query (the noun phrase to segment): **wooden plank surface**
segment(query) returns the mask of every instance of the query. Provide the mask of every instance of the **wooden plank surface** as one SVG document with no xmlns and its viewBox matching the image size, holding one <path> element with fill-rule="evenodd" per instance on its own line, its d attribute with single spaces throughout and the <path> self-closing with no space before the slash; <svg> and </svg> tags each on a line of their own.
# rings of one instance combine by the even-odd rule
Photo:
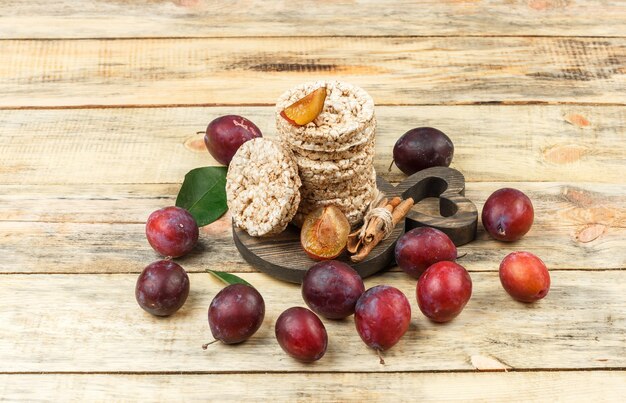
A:
<svg viewBox="0 0 626 403">
<path fill-rule="evenodd" d="M 138 272 L 158 257 L 145 240 L 145 220 L 152 211 L 173 204 L 179 184 L 128 185 L 86 185 L 74 186 L 60 185 L 0 186 L 0 234 L 0 253 L 4 258 L 0 263 L 0 273 L 121 273 Z M 466 196 L 475 202 L 480 212 L 485 199 L 495 190 L 504 187 L 516 187 L 529 195 L 535 206 L 535 221 L 532 229 L 520 242 L 505 244 L 492 240 L 479 223 L 477 240 L 460 248 L 460 254 L 468 253 L 461 261 L 467 269 L 477 271 L 495 271 L 506 254 L 514 250 L 527 250 L 539 255 L 551 269 L 623 269 L 626 265 L 626 196 L 626 185 L 579 183 L 515 182 L 480 182 L 467 184 Z M 254 271 L 241 257 L 233 244 L 229 215 L 202 229 L 198 247 L 189 255 L 179 260 L 189 272 L 201 272 L 208 267 L 229 271 Z M 437 199 L 429 199 L 417 207 L 424 212 L 436 215 L 438 209 Z"/>
<path fill-rule="evenodd" d="M 18 400 L 39 401 L 43 389 L 49 399 L 62 398 L 74 401 L 128 400 L 155 401 L 205 401 L 218 398 L 223 401 L 257 400 L 262 396 L 280 402 L 340 401 L 344 402 L 387 401 L 402 402 L 406 401 L 437 402 L 444 400 L 461 400 L 465 402 L 509 402 L 521 396 L 527 401 L 587 401 L 602 402 L 619 401 L 626 393 L 626 372 L 612 371 L 541 372 L 480 373 L 341 373 L 265 374 L 141 375 L 90 374 L 0 375 L 0 394 L 9 401 Z"/>
<path fill-rule="evenodd" d="M 461 104 L 483 102 L 563 102 L 624 104 L 626 89 L 626 38 L 478 37 L 379 38 L 373 37 L 327 38 L 228 38 L 93 40 L 0 40 L 3 62 L 0 66 L 0 107 L 20 107 L 108 105 L 237 104 L 272 104 L 283 91 L 306 80 L 329 78 L 346 80 L 366 88 L 378 104 Z"/>
<path fill-rule="evenodd" d="M 626 4 L 621 0 L 610 1 L 594 0 L 581 1 L 551 0 L 493 0 L 487 1 L 465 0 L 406 0 L 387 2 L 382 6 L 375 0 L 311 1 L 268 1 L 252 3 L 245 0 L 223 2 L 215 0 L 133 1 L 120 1 L 88 0 L 77 2 L 69 0 L 52 1 L 44 0 L 24 1 L 10 0 L 0 4 L 0 38 L 164 37 L 215 36 L 219 37 L 260 36 L 362 35 L 366 36 L 453 35 L 526 35 L 617 36 L 626 34 Z"/>
<path fill-rule="evenodd" d="M 216 164 L 204 147 L 201 131 L 217 116 L 234 113 L 248 117 L 259 126 L 264 135 L 271 137 L 276 133 L 273 107 L 229 107 L 210 108 L 144 108 L 53 110 L 0 110 L 0 134 L 4 141 L 0 142 L 0 184 L 153 183 L 180 183 L 186 172 L 196 167 Z M 541 181 L 625 183 L 623 158 L 626 153 L 626 107 L 621 106 L 539 105 L 482 105 L 478 106 L 429 106 L 377 107 L 376 170 L 391 181 L 400 181 L 405 176 L 396 168 L 386 172 L 391 162 L 393 145 L 402 134 L 413 127 L 430 126 L 439 128 L 450 136 L 456 147 L 452 166 L 464 174 L 467 182 L 484 181 Z"/>
<path fill-rule="evenodd" d="M 472 370 L 477 366 L 517 369 L 549 369 L 626 368 L 626 299 L 626 271 L 551 271 L 551 293 L 541 302 L 529 305 L 513 301 L 502 288 L 496 273 L 472 273 L 473 295 L 461 316 L 446 325 L 431 324 L 417 309 L 415 294 L 415 281 L 402 273 L 389 273 L 366 280 L 366 288 L 380 283 L 398 287 L 408 296 L 413 311 L 410 329 L 400 343 L 385 353 L 386 365 L 380 365 L 374 351 L 366 349 L 355 330 L 352 318 L 341 321 L 324 321 L 329 335 L 329 348 L 324 358 L 312 365 L 299 363 L 287 356 L 275 342 L 273 325 L 278 315 L 289 306 L 303 305 L 299 287 L 275 280 L 264 274 L 243 274 L 263 295 L 266 305 L 266 319 L 255 336 L 242 345 L 230 346 L 217 343 L 205 352 L 200 346 L 211 339 L 206 313 L 210 300 L 224 285 L 206 273 L 190 275 L 191 291 L 185 306 L 174 316 L 167 318 L 153 317 L 139 308 L 134 297 L 134 287 L 137 275 L 3 275 L 0 291 L 0 357 L 0 372 L 161 372 L 166 371 L 197 372 L 305 372 L 328 371 L 356 372 Z"/>
<path fill-rule="evenodd" d="M 405 401 L 620 400 L 626 393 L 626 170 L 626 1 L 506 0 L 404 0 L 382 4 L 371 0 L 268 2 L 198 0 L 112 1 L 0 1 L 0 255 L 0 400 L 218 400 L 340 401 Z M 229 215 L 202 230 L 199 248 L 179 262 L 190 272 L 192 292 L 184 308 L 171 318 L 154 318 L 138 308 L 133 293 L 138 271 L 157 257 L 145 241 L 144 222 L 151 210 L 172 204 L 185 172 L 195 167 L 214 164 L 197 133 L 214 117 L 228 113 L 243 114 L 257 123 L 268 137 L 274 136 L 273 103 L 285 89 L 309 79 L 339 78 L 363 86 L 379 104 L 376 169 L 393 183 L 405 177 L 395 168 L 387 172 L 394 140 L 411 127 L 434 126 L 449 134 L 457 147 L 453 165 L 466 175 L 468 196 L 480 208 L 491 191 L 508 185 L 526 191 L 536 206 L 536 223 L 523 241 L 507 245 L 490 240 L 479 224 L 478 240 L 460 249 L 474 283 L 473 297 L 461 316 L 446 326 L 427 322 L 415 302 L 415 281 L 394 269 L 366 281 L 367 286 L 384 283 L 399 287 L 411 300 L 413 315 L 409 332 L 386 356 L 386 367 L 360 341 L 352 320 L 325 321 L 330 340 L 327 356 L 311 366 L 295 362 L 282 352 L 273 335 L 274 320 L 287 306 L 303 305 L 298 288 L 261 274 L 242 260 L 232 244 Z M 199 346 L 211 339 L 205 311 L 214 295 L 224 286 L 202 270 L 215 267 L 240 274 L 262 291 L 267 307 L 265 323 L 252 339 L 240 346 L 214 345 L 206 352 Z M 541 256 L 551 270 L 552 288 L 547 298 L 533 305 L 518 304 L 503 291 L 496 274 L 499 261 L 512 250 L 528 250 Z M 435 215 L 437 202 L 431 198 L 417 208 Z"/>
</svg>

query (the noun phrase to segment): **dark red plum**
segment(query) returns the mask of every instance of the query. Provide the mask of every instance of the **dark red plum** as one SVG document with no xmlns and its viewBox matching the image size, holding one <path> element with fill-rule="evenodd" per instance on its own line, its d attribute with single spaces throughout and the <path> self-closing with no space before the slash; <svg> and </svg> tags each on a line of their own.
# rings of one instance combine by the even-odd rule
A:
<svg viewBox="0 0 626 403">
<path fill-rule="evenodd" d="M 242 342 L 251 337 L 260 327 L 264 319 L 265 311 L 265 306 L 263 298 L 255 288 L 244 284 L 233 284 L 224 288 L 215 296 L 210 305 L 208 312 L 208 320 L 211 331 L 214 338 L 226 344 L 234 344 Z"/>
<path fill-rule="evenodd" d="M 320 359 L 326 352 L 328 340 L 326 330 L 320 319 L 311 311 L 305 308 L 299 307 L 293 307 L 284 311 L 278 318 L 275 325 L 275 332 L 276 338 L 280 346 L 287 354 L 296 359 L 305 362 L 312 362 Z"/>
<path fill-rule="evenodd" d="M 152 263 L 145 268 L 140 275 L 136 283 L 135 293 L 136 299 L 141 308 L 150 313 L 157 316 L 167 316 L 174 313 L 183 306 L 188 296 L 190 287 L 189 279 L 187 274 L 183 268 L 175 262 L 167 260 L 160 260 Z"/>
<path fill-rule="evenodd" d="M 519 301 L 530 303 L 543 298 L 548 294 L 550 287 L 550 276 L 548 270 L 543 261 L 533 254 L 528 252 L 513 252 L 505 257 L 501 263 L 499 269 L 499 276 L 503 287 L 511 297 Z"/>
<path fill-rule="evenodd" d="M 461 266 L 453 262 L 443 261 L 430 266 L 418 280 L 416 293 L 417 297 L 418 305 L 423 314 L 435 322 L 446 322 L 451 320 L 458 316 L 470 299 L 472 291 L 472 282 L 468 272 Z"/>
<path fill-rule="evenodd" d="M 309 307 L 316 313 L 324 317 L 331 319 L 339 319 L 344 318 L 354 313 L 356 303 L 358 299 L 365 290 L 363 281 L 357 272 L 347 264 L 339 261 L 332 260 L 320 262 L 310 267 L 305 274 L 302 284 L 302 297 Z"/>
<path fill-rule="evenodd" d="M 457 257 L 457 250 L 454 244 L 446 234 L 439 230 L 429 227 L 418 227 L 404 234 L 398 241 L 395 248 L 395 256 L 396 262 L 401 269 L 408 274 L 418 279 L 424 271 L 433 264 L 442 261 L 454 261 Z"/>
<path fill-rule="evenodd" d="M 186 210 L 175 206 L 171 206 L 153 212 L 149 217 L 146 224 L 146 235 L 149 242 L 153 249 L 165 257 L 179 257 L 188 253 L 194 248 L 198 240 L 199 234 L 198 226 L 192 215 Z"/>
<path fill-rule="evenodd" d="M 241 145 L 247 141 L 262 136 L 260 129 L 253 123 L 249 120 L 241 116 L 235 115 L 225 115 L 217 118 L 210 122 L 206 130 L 204 141 L 207 149 L 212 156 L 220 163 L 224 165 L 228 165 Z"/>
<path fill-rule="evenodd" d="M 401 171 L 408 175 L 411 175 L 421 170 L 436 166 L 449 166 L 452 160 L 454 152 L 454 147 L 452 142 L 449 137 L 438 129 L 427 127 L 420 127 L 409 130 L 397 140 L 393 150 L 393 158 L 396 165 Z"/>
<path fill-rule="evenodd" d="M 516 241 L 523 237 L 530 229 L 533 223 L 534 217 L 534 210 L 531 200 L 522 192 L 516 189 L 508 188 L 504 188 L 498 190 L 491 194 L 484 204 L 482 212 L 482 223 L 487 232 L 494 238 L 501 241 Z"/>
<path fill-rule="evenodd" d="M 390 286 L 378 285 L 364 292 L 357 302 L 355 312 L 355 322 L 357 331 L 367 346 L 376 350 L 383 365 L 384 361 L 380 356 L 380 352 L 388 349 L 396 344 L 409 328 L 411 313 L 410 303 L 404 294 L 399 290 Z"/>
</svg>

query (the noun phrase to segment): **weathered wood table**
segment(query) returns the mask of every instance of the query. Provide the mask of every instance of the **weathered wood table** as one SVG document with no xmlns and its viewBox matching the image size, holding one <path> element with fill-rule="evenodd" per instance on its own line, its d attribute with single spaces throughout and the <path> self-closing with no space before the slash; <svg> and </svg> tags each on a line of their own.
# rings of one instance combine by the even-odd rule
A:
<svg viewBox="0 0 626 403">
<path fill-rule="evenodd" d="M 252 400 L 300 401 L 319 400 L 549 400 L 624 401 L 626 386 L 626 1 L 513 0 L 272 2 L 187 0 L 167 1 L 4 1 L 0 10 L 0 400 L 164 400 Z M 274 320 L 286 307 L 303 304 L 298 287 L 272 279 L 246 264 L 233 246 L 228 216 L 202 229 L 200 245 L 192 255 L 178 260 L 191 274 L 191 295 L 181 312 L 159 320 L 140 310 L 133 295 L 138 272 L 157 258 L 144 237 L 144 222 L 151 211 L 172 204 L 186 171 L 214 163 L 196 132 L 218 115 L 233 113 L 250 117 L 268 137 L 274 136 L 272 104 L 286 88 L 309 79 L 336 77 L 362 86 L 376 99 L 378 120 L 376 169 L 392 182 L 404 178 L 398 169 L 387 172 L 395 139 L 414 126 L 435 126 L 450 135 L 457 149 L 452 166 L 466 174 L 468 195 L 480 209 L 489 193 L 507 185 L 524 190 L 534 202 L 537 219 L 530 233 L 519 243 L 495 243 L 480 226 L 476 241 L 460 248 L 474 283 L 474 295 L 462 315 L 447 325 L 433 325 L 417 310 L 414 282 L 395 268 L 366 280 L 366 286 L 384 283 L 403 289 L 413 305 L 411 328 L 399 344 L 387 353 L 385 367 L 360 341 L 351 319 L 339 322 L 325 321 L 330 339 L 327 355 L 312 366 L 296 362 L 284 354 L 273 337 Z M 255 284 L 265 298 L 268 312 L 261 330 L 243 346 L 214 345 L 205 352 L 200 346 L 211 339 L 205 311 L 221 284 L 204 272 L 205 267 L 234 272 Z M 547 298 L 531 306 L 514 302 L 500 287 L 497 271 L 500 260 L 512 250 L 528 250 L 543 258 L 551 271 L 552 287 Z M 428 212 L 432 199 L 417 207 Z"/>
</svg>

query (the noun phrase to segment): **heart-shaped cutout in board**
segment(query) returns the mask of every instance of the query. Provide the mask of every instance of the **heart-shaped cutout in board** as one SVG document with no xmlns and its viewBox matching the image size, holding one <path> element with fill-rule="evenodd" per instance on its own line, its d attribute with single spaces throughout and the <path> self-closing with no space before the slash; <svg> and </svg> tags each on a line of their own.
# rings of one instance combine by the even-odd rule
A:
<svg viewBox="0 0 626 403">
<path fill-rule="evenodd" d="M 439 197 L 441 216 L 437 217 L 424 214 L 414 209 L 408 214 L 404 222 L 397 225 L 390 236 L 375 247 L 365 259 L 358 263 L 352 263 L 345 251 L 336 259 L 349 264 L 364 278 L 389 266 L 394 260 L 394 251 L 396 242 L 405 231 L 420 226 L 430 226 L 441 230 L 449 236 L 456 245 L 462 245 L 474 239 L 476 234 L 477 218 L 477 210 L 474 204 L 464 197 L 465 184 L 463 175 L 457 170 L 446 167 L 434 167 L 415 173 L 395 187 L 381 177 L 377 177 L 377 187 L 388 197 L 399 196 L 403 198 L 412 197 L 416 204 L 424 198 Z M 300 229 L 290 224 L 282 234 L 269 237 L 251 237 L 244 231 L 233 225 L 233 238 L 237 248 L 246 261 L 261 271 L 282 280 L 301 284 L 303 275 L 314 262 L 303 250 L 300 243 Z"/>
<path fill-rule="evenodd" d="M 440 216 L 425 215 L 414 208 L 406 217 L 406 231 L 422 226 L 427 226 L 436 228 L 447 234 L 454 243 L 458 246 L 468 243 L 475 239 L 477 226 L 478 215 L 476 207 L 469 199 L 465 198 L 465 180 L 463 175 L 457 170 L 447 167 L 433 167 L 418 172 L 408 177 L 394 189 L 404 199 L 412 197 L 416 203 L 428 197 L 439 197 Z"/>
</svg>

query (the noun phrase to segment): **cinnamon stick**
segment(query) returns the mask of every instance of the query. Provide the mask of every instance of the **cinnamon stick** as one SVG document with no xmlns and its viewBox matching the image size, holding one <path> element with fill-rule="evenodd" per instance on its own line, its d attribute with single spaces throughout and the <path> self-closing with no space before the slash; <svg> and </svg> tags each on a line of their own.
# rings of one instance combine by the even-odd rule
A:
<svg viewBox="0 0 626 403">
<path fill-rule="evenodd" d="M 394 227 L 401 220 L 405 217 L 414 205 L 414 199 L 409 197 L 401 202 L 392 212 L 392 222 Z"/>
<path fill-rule="evenodd" d="M 378 231 L 370 243 L 364 244 L 360 251 L 351 257 L 351 260 L 356 263 L 362 261 L 384 238 L 384 232 Z M 414 200 L 411 198 L 407 198 L 400 203 L 397 207 L 393 209 L 392 214 L 392 223 L 394 227 L 405 217 L 414 205 Z"/>
<path fill-rule="evenodd" d="M 349 234 L 346 248 L 349 253 L 356 253 L 360 246 L 363 241 L 363 239 L 359 236 L 362 230 L 362 227 Z M 374 208 L 378 208 L 383 207 L 388 203 L 388 198 L 382 198 L 379 202 Z"/>
<path fill-rule="evenodd" d="M 389 201 L 389 204 L 393 205 L 394 208 L 398 206 L 403 200 L 401 197 L 396 196 L 396 197 Z"/>
<path fill-rule="evenodd" d="M 370 220 L 366 229 L 363 242 L 366 243 L 370 243 L 373 239 L 376 233 L 381 231 L 383 226 L 383 221 L 380 217 L 376 217 L 372 220 Z M 383 207 L 391 212 L 403 201 L 400 197 L 394 197 Z"/>
<path fill-rule="evenodd" d="M 386 198 L 382 198 L 376 206 L 376 208 L 385 206 L 388 202 L 388 199 Z"/>
<path fill-rule="evenodd" d="M 353 254 L 357 252 L 361 244 L 362 240 L 359 236 L 361 230 L 360 228 L 355 231 L 350 234 L 349 234 L 346 248 L 349 253 Z"/>
</svg>

